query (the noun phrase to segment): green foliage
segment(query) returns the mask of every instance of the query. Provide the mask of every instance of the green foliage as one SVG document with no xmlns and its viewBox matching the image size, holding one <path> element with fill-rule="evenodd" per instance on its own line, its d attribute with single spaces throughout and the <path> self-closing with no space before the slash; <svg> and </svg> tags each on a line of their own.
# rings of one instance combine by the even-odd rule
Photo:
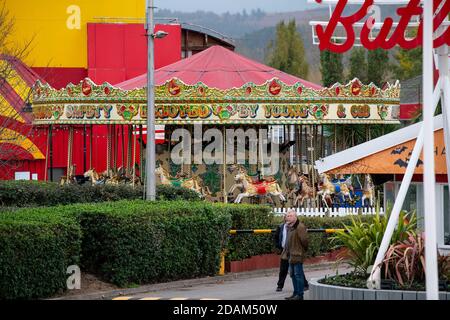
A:
<svg viewBox="0 0 450 320">
<path fill-rule="evenodd" d="M 355 125 L 338 126 L 335 131 L 335 125 L 325 125 L 325 135 L 333 145 L 336 138 L 337 144 L 337 151 L 344 150 L 350 146 L 354 146 L 368 141 L 379 137 L 399 129 L 401 128 L 401 125 L 385 125 L 387 124 L 380 125 L 374 124 L 370 125 L 364 124 L 363 125 L 357 124 L 353 124 Z"/>
<path fill-rule="evenodd" d="M 354 79 L 354 78 L 358 78 L 363 84 L 368 84 L 368 63 L 366 59 L 366 50 L 362 48 L 353 48 L 350 55 L 349 62 L 350 64 L 349 69 L 349 73 L 346 80 L 350 81 Z"/>
<path fill-rule="evenodd" d="M 231 237 L 228 248 L 229 251 L 225 258 L 229 261 L 243 260 L 252 256 L 264 254 L 277 253 L 275 246 L 274 235 L 264 234 L 240 234 Z M 273 216 L 270 209 L 268 207 L 241 205 L 226 206 L 232 217 L 232 229 L 271 229 L 275 228 L 282 223 L 282 218 Z M 351 217 L 300 217 L 300 221 L 309 229 L 331 228 L 342 228 L 344 224 L 351 223 Z M 307 257 L 312 257 L 321 255 L 331 251 L 337 248 L 337 243 L 331 244 L 329 240 L 330 236 L 322 233 L 309 233 L 309 245 Z M 373 216 L 362 216 L 360 219 L 365 222 L 369 223 L 373 220 Z"/>
<path fill-rule="evenodd" d="M 376 49 L 368 51 L 368 55 L 367 60 L 368 60 L 367 77 L 367 82 L 372 82 L 376 85 L 380 87 L 386 81 L 386 77 L 388 72 L 390 68 L 388 51 L 381 49 Z"/>
<path fill-rule="evenodd" d="M 322 77 L 322 84 L 327 87 L 329 87 L 338 82 L 343 84 L 344 80 L 342 54 L 332 52 L 327 50 L 320 51 L 320 61 Z"/>
<path fill-rule="evenodd" d="M 220 262 L 220 254 L 227 246 L 229 230 L 231 226 L 231 218 L 228 206 L 211 204 L 198 201 L 169 201 L 149 202 L 139 201 L 122 201 L 97 204 L 80 204 L 47 208 L 28 208 L 0 213 L 0 298 L 31 298 L 46 297 L 65 289 L 67 276 L 65 273 L 68 265 L 75 264 L 80 265 L 82 272 L 89 271 L 106 280 L 121 286 L 189 278 L 217 274 Z"/>
<path fill-rule="evenodd" d="M 341 231 L 337 232 L 331 239 L 332 242 L 345 246 L 349 250 L 350 258 L 349 264 L 354 267 L 356 273 L 366 274 L 369 267 L 373 265 L 389 220 L 389 214 L 382 215 L 376 214 L 371 222 L 363 222 L 361 219 L 352 217 L 352 221 L 350 225 L 343 225 L 347 232 Z M 408 214 L 401 212 L 399 218 L 396 228 L 391 239 L 391 243 L 395 243 L 404 240 L 408 237 L 408 233 L 414 233 L 417 227 L 417 221 L 414 213 Z"/>
<path fill-rule="evenodd" d="M 51 183 L 31 181 L 0 181 L 0 206 L 13 207 L 11 206 L 22 207 L 51 206 L 78 203 L 96 202 L 115 201 L 125 199 L 142 199 L 143 192 L 143 188 L 140 186 L 133 187 L 128 185 L 97 185 L 93 186 L 89 184 L 81 185 L 67 185 L 61 186 L 55 183 Z M 164 200 L 199 200 L 199 196 L 194 191 L 183 188 L 178 188 L 170 186 L 157 185 L 157 199 Z"/>
<path fill-rule="evenodd" d="M 62 216 L 55 216 L 47 210 L 27 214 L 17 212 L 0 214 L 0 299 L 29 299 L 47 297 L 65 290 L 67 277 L 66 271 L 68 266 L 79 263 L 79 255 L 81 248 L 81 231 L 77 222 L 73 219 Z"/>
<path fill-rule="evenodd" d="M 100 206 L 87 205 L 74 207 L 84 233 L 82 248 L 82 265 L 84 269 L 97 274 L 104 279 L 121 286 L 127 285 L 131 283 L 138 284 L 189 278 L 216 274 L 219 268 L 220 252 L 226 245 L 231 222 L 229 215 L 224 211 L 212 204 L 201 202 L 169 202 L 150 203 L 142 201 L 123 201 L 112 204 L 107 204 Z"/>
<path fill-rule="evenodd" d="M 412 49 L 408 49 L 398 48 L 394 56 L 395 59 L 395 63 L 392 63 L 391 67 L 394 75 L 396 79 L 401 80 L 407 80 L 413 78 L 422 74 L 422 64 L 423 60 L 422 53 L 422 48 L 420 45 L 418 48 Z M 417 30 L 415 30 L 409 35 L 412 36 L 417 35 Z"/>
<path fill-rule="evenodd" d="M 274 217 L 270 207 L 241 204 L 226 205 L 220 204 L 216 205 L 224 209 L 231 217 L 232 221 L 232 225 L 231 229 L 272 229 L 274 226 Z M 242 260 L 249 257 L 262 254 L 274 252 L 274 247 L 273 236 L 270 234 L 240 234 L 231 237 L 228 247 L 228 252 L 225 258 L 230 261 Z"/>
<path fill-rule="evenodd" d="M 270 42 L 268 47 L 269 53 L 267 61 L 269 65 L 277 69 L 302 78 L 308 78 L 308 64 L 306 60 L 306 56 L 302 39 L 296 28 L 296 24 L 295 20 L 292 20 L 286 24 L 283 21 L 278 24 L 276 28 L 276 37 L 275 42 Z"/>
<path fill-rule="evenodd" d="M 310 257 L 318 256 L 331 251 L 340 247 L 343 244 L 338 242 L 332 243 L 330 241 L 331 235 L 320 233 L 308 233 L 309 241 L 309 246 L 307 256 Z M 351 217 L 301 217 L 300 220 L 309 229 L 328 229 L 341 228 L 345 225 L 351 223 L 352 219 Z M 358 218 L 365 223 L 371 223 L 375 216 L 362 216 Z"/>
</svg>

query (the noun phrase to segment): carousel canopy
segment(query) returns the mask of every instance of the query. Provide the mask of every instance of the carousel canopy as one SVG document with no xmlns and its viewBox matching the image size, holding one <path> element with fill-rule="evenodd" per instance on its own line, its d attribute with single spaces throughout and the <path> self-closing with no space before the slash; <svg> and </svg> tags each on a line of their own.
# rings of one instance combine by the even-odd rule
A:
<svg viewBox="0 0 450 320">
<path fill-rule="evenodd" d="M 157 125 L 198 123 L 220 125 L 283 125 L 287 124 L 368 123 L 387 124 L 398 123 L 400 89 L 399 82 L 379 88 L 373 84 L 365 85 L 355 79 L 344 85 L 337 83 L 328 89 L 253 61 L 221 47 L 213 47 L 203 52 L 160 69 L 156 71 L 155 104 L 155 116 Z M 97 85 L 87 78 L 77 85 L 70 84 L 61 90 L 56 90 L 47 85 L 39 83 L 35 87 L 33 112 L 35 119 L 34 124 L 84 124 L 88 123 L 109 124 L 146 124 L 147 107 L 146 74 L 122 83 L 114 87 L 107 83 Z"/>
<path fill-rule="evenodd" d="M 38 75 L 16 58 L 5 55 L 0 55 L 0 67 L 2 71 L 0 78 L 0 160 L 31 160 L 44 159 L 45 157 L 39 148 L 30 137 L 32 133 L 31 123 L 33 118 L 23 110 L 30 95 L 32 86 L 39 79 Z"/>
<path fill-rule="evenodd" d="M 159 69 L 155 71 L 155 85 L 163 85 L 172 79 L 176 78 L 188 85 L 194 85 L 201 83 L 210 88 L 215 88 L 223 90 L 241 87 L 248 83 L 252 83 L 256 85 L 263 85 L 268 81 L 276 78 L 287 85 L 293 85 L 301 82 L 305 88 L 321 89 L 321 86 L 283 72 L 247 58 L 236 53 L 221 46 L 213 46 L 208 49 L 195 55 Z M 116 87 L 126 90 L 139 88 L 143 88 L 147 86 L 147 74 L 144 74 L 116 85 Z"/>
</svg>

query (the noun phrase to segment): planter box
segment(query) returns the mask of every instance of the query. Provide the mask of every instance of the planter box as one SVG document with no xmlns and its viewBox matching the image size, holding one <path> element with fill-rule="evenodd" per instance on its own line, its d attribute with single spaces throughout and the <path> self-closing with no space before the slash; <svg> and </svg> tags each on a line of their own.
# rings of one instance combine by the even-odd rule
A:
<svg viewBox="0 0 450 320">
<path fill-rule="evenodd" d="M 393 290 L 374 290 L 358 288 L 352 288 L 328 285 L 319 283 L 317 282 L 321 279 L 311 279 L 310 282 L 311 297 L 315 300 L 426 300 L 426 293 L 424 292 Z M 439 292 L 439 300 L 450 300 L 450 292 Z"/>
</svg>

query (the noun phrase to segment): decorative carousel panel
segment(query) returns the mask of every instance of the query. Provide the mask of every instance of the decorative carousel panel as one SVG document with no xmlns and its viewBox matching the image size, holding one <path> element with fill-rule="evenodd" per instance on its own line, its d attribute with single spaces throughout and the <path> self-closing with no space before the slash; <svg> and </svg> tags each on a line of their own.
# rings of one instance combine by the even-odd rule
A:
<svg viewBox="0 0 450 320">
<path fill-rule="evenodd" d="M 157 124 L 186 124 L 197 122 L 208 124 L 275 124 L 318 123 L 398 123 L 400 87 L 398 83 L 381 89 L 372 84 L 363 86 L 356 78 L 346 85 L 336 84 L 330 88 L 316 90 L 304 87 L 301 83 L 289 86 L 274 78 L 263 85 L 247 84 L 239 88 L 224 90 L 209 88 L 203 84 L 187 85 L 177 79 L 173 79 L 156 88 L 155 115 Z M 107 83 L 98 86 L 92 83 L 88 78 L 76 86 L 71 84 L 59 91 L 38 82 L 35 87 L 33 98 L 33 112 L 36 124 L 59 123 L 105 123 L 145 124 L 147 115 L 146 104 L 146 88 L 127 91 L 115 88 Z"/>
</svg>

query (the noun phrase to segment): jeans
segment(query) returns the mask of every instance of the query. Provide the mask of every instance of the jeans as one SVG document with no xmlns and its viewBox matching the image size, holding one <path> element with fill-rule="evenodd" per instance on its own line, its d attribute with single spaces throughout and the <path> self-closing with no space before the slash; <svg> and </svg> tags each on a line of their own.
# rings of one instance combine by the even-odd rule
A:
<svg viewBox="0 0 450 320">
<path fill-rule="evenodd" d="M 290 264 L 289 267 L 290 271 L 290 275 L 292 279 L 294 290 L 293 296 L 299 296 L 303 297 L 304 291 L 304 284 L 305 286 L 304 280 L 305 274 L 304 276 L 303 265 L 302 263 L 298 263 L 294 264 Z"/>
<path fill-rule="evenodd" d="M 280 262 L 279 279 L 277 283 L 277 287 L 282 288 L 284 287 L 285 280 L 287 276 L 289 267 L 289 263 L 288 260 L 282 259 L 281 258 Z"/>
</svg>

